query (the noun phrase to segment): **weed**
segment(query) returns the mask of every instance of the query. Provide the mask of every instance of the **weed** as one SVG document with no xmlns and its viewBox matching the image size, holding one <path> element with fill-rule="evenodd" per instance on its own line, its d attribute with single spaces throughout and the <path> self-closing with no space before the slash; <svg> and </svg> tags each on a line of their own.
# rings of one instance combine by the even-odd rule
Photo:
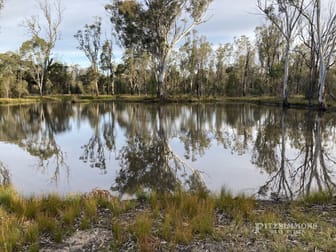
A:
<svg viewBox="0 0 336 252">
<path fill-rule="evenodd" d="M 46 214 L 42 214 L 42 213 L 38 216 L 37 217 L 37 223 L 40 231 L 43 232 L 51 233 L 52 232 L 56 229 L 56 225 L 57 223 L 55 218 L 54 217 L 50 217 Z"/>
<path fill-rule="evenodd" d="M 192 230 L 192 229 L 188 223 L 184 222 L 180 223 L 179 222 L 175 229 L 174 232 L 173 238 L 175 243 L 181 243 L 186 244 L 191 241 L 193 237 Z"/>
<path fill-rule="evenodd" d="M 333 199 L 333 192 L 329 191 L 316 191 L 301 199 L 301 202 L 307 204 L 325 204 L 331 202 Z"/>
<path fill-rule="evenodd" d="M 44 196 L 41 200 L 41 205 L 42 211 L 48 212 L 47 213 L 51 216 L 58 216 L 59 212 L 64 204 L 62 199 L 59 195 L 55 194 L 50 194 L 46 196 Z"/>
<path fill-rule="evenodd" d="M 70 226 L 72 226 L 74 224 L 75 218 L 79 215 L 80 211 L 80 210 L 73 206 L 69 206 L 61 213 L 62 219 L 65 225 Z"/>
<path fill-rule="evenodd" d="M 36 223 L 29 223 L 27 227 L 25 229 L 24 235 L 24 239 L 25 243 L 32 244 L 38 242 L 39 238 L 39 225 Z"/>
<path fill-rule="evenodd" d="M 84 202 L 83 206 L 84 216 L 89 219 L 93 221 L 94 223 L 97 219 L 97 200 L 95 198 L 91 197 L 87 199 Z"/>
<path fill-rule="evenodd" d="M 198 206 L 195 210 L 198 214 L 191 220 L 193 233 L 197 233 L 201 235 L 202 238 L 205 238 L 206 235 L 211 234 L 213 233 L 213 229 L 215 221 L 215 204 L 214 200 L 209 199 L 207 200 L 201 200 L 198 205 Z"/>
<path fill-rule="evenodd" d="M 83 230 L 88 229 L 90 226 L 90 220 L 86 217 L 82 217 L 80 223 L 80 228 Z"/>
<path fill-rule="evenodd" d="M 255 206 L 255 200 L 250 197 L 246 197 L 244 194 L 233 197 L 233 196 L 230 191 L 229 191 L 224 188 L 223 187 L 219 196 L 216 201 L 216 208 L 220 211 L 226 212 L 226 213 L 230 215 L 238 222 L 242 221 L 246 219 L 248 220 L 252 220 L 254 216 L 253 215 L 254 210 Z"/>
<path fill-rule="evenodd" d="M 147 239 L 150 235 L 152 227 L 152 220 L 149 215 L 149 214 L 145 212 L 138 215 L 136 218 L 134 226 L 134 232 L 136 236 L 139 240 L 143 240 Z"/>
<path fill-rule="evenodd" d="M 171 238 L 172 228 L 173 221 L 173 217 L 169 214 L 166 214 L 166 215 L 161 225 L 160 229 L 160 233 L 163 239 L 168 240 L 172 239 Z"/>
<path fill-rule="evenodd" d="M 60 243 L 62 241 L 64 233 L 64 229 L 63 231 L 62 228 L 60 225 L 56 225 L 55 228 L 51 234 L 52 234 L 52 238 L 55 242 Z"/>
<path fill-rule="evenodd" d="M 37 218 L 37 217 L 41 212 L 41 201 L 37 199 L 33 198 L 31 198 L 26 201 L 26 205 L 24 215 L 28 218 L 30 219 Z"/>
<path fill-rule="evenodd" d="M 18 250 L 21 246 L 22 242 L 21 237 L 21 229 L 22 223 L 13 216 L 8 214 L 5 212 L 0 208 L 1 225 L 0 226 L 0 251 L 11 251 Z"/>
</svg>

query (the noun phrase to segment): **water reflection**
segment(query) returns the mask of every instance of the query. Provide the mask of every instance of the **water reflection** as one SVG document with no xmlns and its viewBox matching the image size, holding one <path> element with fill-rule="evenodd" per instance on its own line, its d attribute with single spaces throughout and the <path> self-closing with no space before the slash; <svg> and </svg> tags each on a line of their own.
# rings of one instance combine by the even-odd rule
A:
<svg viewBox="0 0 336 252">
<path fill-rule="evenodd" d="M 10 185 L 10 177 L 8 168 L 0 161 L 0 186 Z"/>
<path fill-rule="evenodd" d="M 28 106 L 0 106 L 0 157 L 0 183 L 12 183 L 16 186 L 24 187 L 25 180 L 18 177 L 26 175 L 31 183 L 41 183 L 42 190 L 51 185 L 34 179 L 34 175 L 40 174 L 42 178 L 52 182 L 56 191 L 68 187 L 65 191 L 88 191 L 95 187 L 109 188 L 119 193 L 133 193 L 139 188 L 162 191 L 171 191 L 180 186 L 192 189 L 196 186 L 206 186 L 215 192 L 228 183 L 234 192 L 244 191 L 248 188 L 262 197 L 271 198 L 291 198 L 308 194 L 315 190 L 335 190 L 336 155 L 334 144 L 336 140 L 335 120 L 332 114 L 322 114 L 308 111 L 283 110 L 275 108 L 259 107 L 247 104 L 200 104 L 186 105 L 172 104 L 164 106 L 149 104 L 104 103 L 100 104 L 55 104 L 50 103 Z M 16 155 L 23 160 L 26 154 L 25 160 L 13 166 L 12 158 Z M 34 160 L 30 165 L 23 163 Z"/>
<path fill-rule="evenodd" d="M 115 123 L 115 104 L 105 104 L 101 105 L 95 104 L 88 106 L 84 106 L 82 110 L 80 110 L 80 114 L 83 119 L 87 118 L 93 131 L 92 135 L 89 139 L 87 143 L 82 146 L 83 152 L 80 158 L 82 160 L 86 163 L 88 162 L 93 169 L 93 167 L 100 168 L 105 174 L 107 169 L 106 164 L 106 159 L 105 155 L 106 151 L 115 151 L 115 129 L 114 131 Z"/>
<path fill-rule="evenodd" d="M 50 106 L 46 104 L 37 104 L 39 105 L 27 106 L 0 107 L 0 141 L 15 144 L 29 153 L 32 157 L 36 157 L 37 164 L 35 166 L 42 171 L 52 168 L 54 169 L 54 174 L 51 179 L 57 182 L 60 169 L 64 168 L 68 169 L 65 158 L 65 154 L 62 150 L 62 148 L 55 139 L 55 135 L 67 131 L 71 130 L 69 120 L 72 115 L 72 111 L 71 107 L 61 104 L 57 106 Z"/>
<path fill-rule="evenodd" d="M 148 127 L 141 129 L 143 130 L 147 129 L 147 132 L 143 132 L 142 137 L 137 134 L 127 134 L 127 143 L 120 151 L 119 156 L 121 168 L 116 179 L 116 185 L 111 188 L 122 193 L 135 193 L 139 188 L 152 190 L 160 192 L 166 192 L 173 191 L 178 187 L 182 186 L 183 183 L 182 178 L 186 179 L 185 184 L 189 184 L 189 189 L 193 189 L 196 185 L 204 187 L 200 172 L 192 167 L 184 160 L 176 154 L 169 143 L 167 135 L 167 126 L 172 124 L 166 121 L 166 107 L 156 107 L 157 112 L 153 111 L 151 118 L 157 118 L 157 124 L 154 120 L 150 124 L 153 128 L 149 129 Z"/>
<path fill-rule="evenodd" d="M 285 111 L 266 116 L 265 124 L 258 132 L 252 159 L 253 163 L 265 171 L 269 174 L 269 178 L 264 185 L 260 187 L 258 193 L 263 196 L 267 195 L 276 198 L 287 198 L 291 199 L 298 196 L 307 196 L 313 191 L 327 191 L 332 192 L 335 188 L 335 168 L 336 160 L 334 144 L 335 142 L 335 123 L 333 117 L 329 114 L 323 114 L 311 112 Z"/>
</svg>

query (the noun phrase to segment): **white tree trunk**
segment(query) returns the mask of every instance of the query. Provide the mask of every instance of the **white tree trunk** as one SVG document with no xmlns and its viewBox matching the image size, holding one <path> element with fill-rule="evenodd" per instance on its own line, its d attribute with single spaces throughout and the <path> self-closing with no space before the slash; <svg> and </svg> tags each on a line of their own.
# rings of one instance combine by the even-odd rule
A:
<svg viewBox="0 0 336 252">
<path fill-rule="evenodd" d="M 316 17 L 317 33 L 318 39 L 319 69 L 319 82 L 318 99 L 319 105 L 321 109 L 326 109 L 325 92 L 325 80 L 327 72 L 327 68 L 325 63 L 324 54 L 324 50 L 325 46 L 323 42 L 322 36 L 321 17 L 321 4 L 320 0 L 316 0 Z"/>
<path fill-rule="evenodd" d="M 157 95 L 162 101 L 165 97 L 165 79 L 168 68 L 168 61 L 170 57 L 172 49 L 170 47 L 160 61 L 158 71 L 158 84 Z"/>
<path fill-rule="evenodd" d="M 321 109 L 326 109 L 327 107 L 326 101 L 325 98 L 325 82 L 327 73 L 327 69 L 322 57 L 320 55 L 320 59 L 319 76 L 319 83 L 318 98 L 318 102 L 320 106 Z"/>
<path fill-rule="evenodd" d="M 283 79 L 283 87 L 282 94 L 283 102 L 283 106 L 287 107 L 288 105 L 287 87 L 288 83 L 289 67 L 289 54 L 290 48 L 289 41 L 287 41 L 285 56 L 284 74 Z"/>
</svg>

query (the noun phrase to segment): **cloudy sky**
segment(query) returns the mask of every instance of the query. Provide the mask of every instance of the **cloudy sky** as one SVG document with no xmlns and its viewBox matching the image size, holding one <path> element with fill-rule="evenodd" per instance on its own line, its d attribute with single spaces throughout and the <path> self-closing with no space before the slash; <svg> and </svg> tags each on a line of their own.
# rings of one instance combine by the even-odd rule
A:
<svg viewBox="0 0 336 252">
<path fill-rule="evenodd" d="M 222 43 L 230 42 L 236 37 L 243 35 L 253 36 L 255 27 L 259 25 L 263 22 L 263 18 L 259 13 L 257 9 L 255 0 L 214 0 L 209 8 L 208 13 L 209 20 L 204 24 L 198 27 L 199 34 L 205 35 L 212 44 L 215 45 Z M 88 65 L 89 64 L 82 52 L 77 49 L 77 42 L 73 35 L 86 24 L 93 23 L 94 17 L 99 16 L 106 20 L 105 24 L 108 24 L 108 18 L 103 6 L 109 2 L 109 0 L 63 0 L 63 5 L 65 9 L 63 15 L 63 21 L 61 27 L 61 40 L 57 41 L 54 55 L 59 61 L 74 64 Z M 29 38 L 21 24 L 28 18 L 35 14 L 36 4 L 36 0 L 5 0 L 5 5 L 0 14 L 0 52 L 13 51 L 17 51 L 21 44 Z"/>
</svg>

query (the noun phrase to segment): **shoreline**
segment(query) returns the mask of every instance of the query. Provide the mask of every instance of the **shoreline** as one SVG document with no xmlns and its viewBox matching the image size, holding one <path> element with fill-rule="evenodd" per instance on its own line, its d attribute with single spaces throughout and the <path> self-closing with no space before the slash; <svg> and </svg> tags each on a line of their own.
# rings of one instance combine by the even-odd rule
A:
<svg viewBox="0 0 336 252">
<path fill-rule="evenodd" d="M 160 101 L 160 99 L 155 96 L 147 96 L 143 95 L 139 96 L 135 95 L 113 95 L 115 96 L 107 95 L 96 96 L 88 95 L 53 95 L 51 96 L 28 96 L 24 98 L 0 98 L 0 105 L 12 106 L 19 105 L 26 105 L 38 103 L 59 102 L 82 103 L 112 102 L 142 103 L 147 104 L 170 104 L 174 103 L 181 104 L 195 104 L 199 103 L 208 104 L 224 104 L 233 103 L 237 104 L 242 103 L 248 103 L 263 106 L 276 107 L 286 109 L 295 109 L 311 111 L 324 112 L 328 113 L 331 112 L 336 112 L 336 102 L 330 102 L 325 110 L 321 109 L 318 104 L 314 103 L 310 106 L 304 97 L 300 96 L 289 98 L 289 103 L 287 107 L 283 107 L 281 98 L 277 97 L 266 96 L 230 97 L 207 97 L 185 96 L 170 96 L 164 101 Z"/>
<path fill-rule="evenodd" d="M 232 97 L 207 97 L 185 96 L 170 96 L 163 102 L 155 96 L 147 96 L 143 95 L 139 96 L 135 95 L 113 95 L 115 96 L 107 95 L 96 96 L 88 95 L 53 95 L 49 96 L 28 96 L 24 98 L 0 98 L 0 105 L 20 105 L 44 102 L 66 102 L 77 103 L 100 102 L 122 102 L 145 103 L 158 103 L 162 104 L 179 103 L 183 104 L 198 103 L 248 103 L 265 106 L 282 107 L 282 99 L 278 97 L 264 96 Z M 298 109 L 318 111 L 322 111 L 316 102 L 311 105 L 309 105 L 307 100 L 301 96 L 298 96 L 289 98 L 289 106 L 283 109 Z M 336 103 L 332 102 L 328 104 L 328 108 L 325 112 L 336 112 Z"/>
</svg>

